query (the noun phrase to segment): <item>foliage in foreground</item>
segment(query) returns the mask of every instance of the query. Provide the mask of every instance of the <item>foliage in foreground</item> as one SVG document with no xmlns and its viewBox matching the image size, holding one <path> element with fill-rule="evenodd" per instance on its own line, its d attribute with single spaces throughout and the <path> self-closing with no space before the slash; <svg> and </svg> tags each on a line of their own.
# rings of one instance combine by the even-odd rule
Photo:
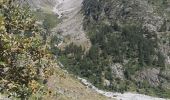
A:
<svg viewBox="0 0 170 100">
<path fill-rule="evenodd" d="M 10 96 L 18 97 L 22 99 L 28 98 L 31 94 L 33 94 L 37 92 L 42 88 L 41 81 L 42 80 L 48 78 L 48 76 L 52 74 L 51 68 L 53 67 L 51 58 L 52 58 L 50 53 L 48 49 L 49 49 L 48 45 L 44 42 L 40 34 L 42 33 L 41 29 L 36 23 L 36 21 L 33 16 L 30 12 L 29 8 L 24 8 L 20 7 L 17 5 L 13 5 L 13 2 L 9 1 L 2 1 L 4 2 L 0 2 L 0 91 L 2 94 L 4 93 L 9 95 Z"/>
</svg>

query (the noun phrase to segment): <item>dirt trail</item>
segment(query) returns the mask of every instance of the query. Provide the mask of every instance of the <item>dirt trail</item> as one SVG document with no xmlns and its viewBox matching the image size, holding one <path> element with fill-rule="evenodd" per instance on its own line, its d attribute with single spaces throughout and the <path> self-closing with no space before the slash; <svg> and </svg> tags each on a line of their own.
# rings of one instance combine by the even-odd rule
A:
<svg viewBox="0 0 170 100">
<path fill-rule="evenodd" d="M 110 98 L 118 100 L 170 100 L 168 99 L 158 98 L 145 95 L 142 94 L 132 93 L 129 92 L 121 94 L 121 93 L 108 92 L 103 90 L 100 90 L 94 86 L 89 82 L 85 79 L 78 77 L 79 80 L 86 86 L 92 89 L 98 93 Z"/>
</svg>

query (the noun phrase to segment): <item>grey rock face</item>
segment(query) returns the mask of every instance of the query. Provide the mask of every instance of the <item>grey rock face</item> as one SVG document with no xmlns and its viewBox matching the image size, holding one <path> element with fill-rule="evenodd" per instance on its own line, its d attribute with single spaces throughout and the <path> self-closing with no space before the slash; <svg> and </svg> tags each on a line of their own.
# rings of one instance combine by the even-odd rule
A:
<svg viewBox="0 0 170 100">
<path fill-rule="evenodd" d="M 112 72 L 114 77 L 122 79 L 124 79 L 124 75 L 123 70 L 124 72 L 123 67 L 122 65 L 117 63 L 118 64 L 114 64 L 111 66 Z"/>
<path fill-rule="evenodd" d="M 106 14 L 110 23 L 115 22 L 116 22 L 120 25 L 122 25 L 126 23 L 129 23 L 130 24 L 134 22 L 139 22 L 143 27 L 144 28 L 151 32 L 155 32 L 157 35 L 160 42 L 158 43 L 160 51 L 164 55 L 166 60 L 165 60 L 167 64 L 170 64 L 170 57 L 168 56 L 170 48 L 169 44 L 169 40 L 166 38 L 169 38 L 169 32 L 166 33 L 166 34 L 162 32 L 159 32 L 161 28 L 165 23 L 163 22 L 167 21 L 165 27 L 167 27 L 169 26 L 168 17 L 169 8 L 160 8 L 163 9 L 162 12 L 159 7 L 163 4 L 161 3 L 155 5 L 149 2 L 153 0 L 110 0 L 110 2 L 105 3 L 105 6 L 109 6 L 109 11 L 107 11 L 107 14 Z M 148 81 L 150 85 L 155 86 L 159 86 L 161 83 L 160 76 L 160 69 L 152 68 L 153 69 L 148 68 L 141 71 L 138 72 L 140 73 L 136 73 L 137 78 L 133 78 L 136 80 L 140 81 L 144 81 L 144 80 Z M 119 67 L 115 65 L 113 65 L 112 68 L 114 77 L 118 77 L 122 79 L 123 75 L 124 75 L 123 71 L 124 70 Z M 165 71 L 164 72 L 164 76 L 168 77 L 169 70 Z M 167 29 L 163 30 L 165 31 L 165 32 L 169 30 Z M 162 42 L 166 41 L 166 44 Z M 159 9 L 161 12 L 161 13 L 158 11 Z M 170 86 L 170 85 L 166 84 L 168 86 Z M 170 0 L 166 0 L 168 1 Z"/>
<path fill-rule="evenodd" d="M 110 3 L 112 4 L 111 8 L 109 9 L 111 9 L 108 15 L 110 16 L 108 17 L 112 20 L 118 21 L 123 24 L 126 21 L 130 22 L 132 21 L 136 21 L 141 22 L 143 23 L 143 27 L 146 27 L 148 30 L 153 31 L 158 31 L 163 23 L 164 17 L 164 15 L 162 15 L 160 16 L 159 14 L 155 13 L 155 11 L 154 7 L 150 4 L 149 4 L 147 0 L 127 0 L 129 1 L 123 0 L 112 0 L 112 2 L 106 3 L 106 5 L 110 5 Z"/>
<path fill-rule="evenodd" d="M 148 68 L 150 69 L 146 69 L 139 73 L 137 79 L 136 77 L 137 81 L 144 81 L 144 80 L 149 82 L 150 85 L 155 86 L 159 86 L 160 82 L 159 78 L 160 70 L 161 69 L 152 68 Z"/>
<path fill-rule="evenodd" d="M 166 68 L 166 70 L 161 71 L 160 75 L 162 75 L 160 76 L 170 81 L 170 68 Z"/>
</svg>

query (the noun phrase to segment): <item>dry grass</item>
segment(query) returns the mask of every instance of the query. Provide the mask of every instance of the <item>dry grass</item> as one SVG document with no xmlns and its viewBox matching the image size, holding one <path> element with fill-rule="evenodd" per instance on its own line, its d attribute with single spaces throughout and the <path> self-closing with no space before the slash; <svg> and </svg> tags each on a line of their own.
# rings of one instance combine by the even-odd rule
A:
<svg viewBox="0 0 170 100">
<path fill-rule="evenodd" d="M 47 98 L 51 100 L 107 100 L 110 98 L 107 98 L 86 87 L 82 84 L 81 85 L 80 81 L 75 78 L 67 73 L 68 72 L 65 72 L 61 69 L 60 68 L 56 68 L 55 75 L 51 76 L 48 80 L 48 90 L 52 93 L 43 99 L 47 99 Z"/>
</svg>

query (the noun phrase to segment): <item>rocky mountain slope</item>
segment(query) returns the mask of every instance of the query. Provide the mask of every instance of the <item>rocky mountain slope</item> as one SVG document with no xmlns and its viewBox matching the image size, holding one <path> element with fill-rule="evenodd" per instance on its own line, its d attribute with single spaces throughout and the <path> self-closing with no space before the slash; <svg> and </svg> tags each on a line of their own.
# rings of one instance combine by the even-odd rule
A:
<svg viewBox="0 0 170 100">
<path fill-rule="evenodd" d="M 81 13 L 82 0 L 47 0 L 25 0 L 21 0 L 22 3 L 23 1 L 26 5 L 25 1 L 26 2 L 32 7 L 30 8 L 42 10 L 45 12 L 52 12 L 57 15 L 59 19 L 62 19 L 62 22 L 56 27 L 52 30 L 54 34 L 59 33 L 64 37 L 64 42 L 62 46 L 68 45 L 69 44 L 73 42 L 74 43 L 78 45 L 80 45 L 87 49 L 90 48 L 91 44 L 89 39 L 87 37 L 84 31 L 83 30 L 82 24 L 83 20 L 83 15 Z"/>
<path fill-rule="evenodd" d="M 104 57 L 104 58 L 109 60 L 110 65 L 105 64 L 105 66 L 111 67 L 111 79 L 106 77 L 104 81 L 110 80 L 111 84 L 117 83 L 117 78 L 122 81 L 126 83 L 125 81 L 131 82 L 137 84 L 137 92 L 143 92 L 142 88 L 146 89 L 150 87 L 158 87 L 162 89 L 168 89 L 165 94 L 169 95 L 169 80 L 168 75 L 169 77 L 168 70 L 170 69 L 169 64 L 169 40 L 168 40 L 170 32 L 169 31 L 169 6 L 170 0 L 127 0 L 129 1 L 123 0 L 94 0 L 93 2 L 89 0 L 84 0 L 83 4 L 84 14 L 85 15 L 84 22 L 84 26 L 86 30 L 89 34 L 92 44 L 96 51 L 100 52 L 98 54 L 100 58 Z M 127 90 L 127 87 L 124 87 L 123 90 Z M 113 85 L 112 84 L 113 88 L 118 87 Z M 104 71 L 100 73 L 103 73 L 107 70 L 102 70 Z M 147 88 L 146 84 L 150 84 Z M 99 60 L 100 63 L 103 60 Z M 160 90 L 156 92 L 161 92 Z"/>
<path fill-rule="evenodd" d="M 83 14 L 82 16 L 81 11 L 82 1 L 84 0 L 59 0 L 59 3 L 57 4 L 56 5 L 53 9 L 54 12 L 60 16 L 58 17 L 62 19 L 62 23 L 61 23 L 52 31 L 58 31 L 58 29 L 65 38 L 66 36 L 68 40 L 64 41 L 67 43 L 65 44 L 74 43 L 78 45 L 84 46 L 84 48 L 89 48 L 91 44 L 90 45 L 90 41 L 87 37 L 84 31 L 82 26 L 83 20 Z"/>
<path fill-rule="evenodd" d="M 90 49 L 86 54 L 82 54 L 83 50 L 79 47 L 74 46 L 74 44 L 67 47 L 65 51 L 61 55 L 61 60 L 65 67 L 70 71 L 82 77 L 85 77 L 96 86 L 100 88 L 109 90 L 122 92 L 129 91 L 134 91 L 140 93 L 163 97 L 169 97 L 169 82 L 168 73 L 170 68 L 169 65 L 169 7 L 169 0 L 142 0 L 144 1 L 138 0 L 92 0 L 84 0 L 83 2 L 82 11 L 84 15 L 83 26 L 92 44 Z"/>
<path fill-rule="evenodd" d="M 65 51 L 60 54 L 59 58 L 68 71 L 74 73 L 79 76 L 87 78 L 90 82 L 99 88 L 105 89 L 118 92 L 133 91 L 138 92 L 143 94 L 147 93 L 154 96 L 168 97 L 169 93 L 170 85 L 169 75 L 170 69 L 169 64 L 169 37 L 169 19 L 169 0 L 98 0 L 52 0 L 27 0 L 28 4 L 34 9 L 42 10 L 46 12 L 51 12 L 55 14 L 62 21 L 56 27 L 52 29 L 52 34 L 59 34 L 64 37 L 64 38 L 59 47 L 60 48 L 66 47 Z M 72 96 L 73 100 L 77 98 L 74 97 L 80 98 L 79 95 L 75 95 L 79 89 L 73 85 L 70 89 L 76 88 L 75 90 L 75 94 L 69 91 L 66 87 L 68 86 L 67 82 L 72 80 L 56 81 L 53 76 L 50 81 L 49 85 L 52 89 L 56 87 L 62 93 L 66 91 L 64 95 Z M 63 82 L 62 83 L 64 89 L 59 89 L 60 87 L 50 84 Z M 141 99 L 137 93 L 130 97 L 135 97 Z M 120 99 L 126 100 L 126 93 L 124 96 L 119 98 Z M 85 48 L 87 53 L 85 55 L 83 49 Z M 75 45 L 66 46 L 72 43 Z M 78 46 L 82 46 L 81 50 Z M 86 94 L 84 91 L 82 94 Z M 71 85 L 75 83 L 73 82 Z"/>
</svg>

